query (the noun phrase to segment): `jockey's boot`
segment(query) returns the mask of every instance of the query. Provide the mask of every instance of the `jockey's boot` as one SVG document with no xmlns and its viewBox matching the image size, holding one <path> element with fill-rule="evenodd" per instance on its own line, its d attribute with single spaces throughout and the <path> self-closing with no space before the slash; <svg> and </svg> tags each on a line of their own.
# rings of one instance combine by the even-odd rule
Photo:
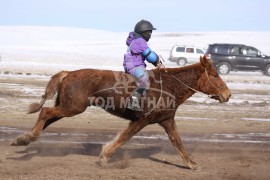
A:
<svg viewBox="0 0 270 180">
<path fill-rule="evenodd" d="M 141 98 L 142 94 L 141 94 L 136 91 L 130 98 L 128 104 L 127 108 L 135 111 L 143 111 L 143 110 L 140 106 Z"/>
</svg>

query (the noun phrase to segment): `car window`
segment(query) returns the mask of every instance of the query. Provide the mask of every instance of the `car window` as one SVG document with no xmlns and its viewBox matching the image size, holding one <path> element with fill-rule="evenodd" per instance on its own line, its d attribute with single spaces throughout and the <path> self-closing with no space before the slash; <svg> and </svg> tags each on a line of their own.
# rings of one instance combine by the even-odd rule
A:
<svg viewBox="0 0 270 180">
<path fill-rule="evenodd" d="M 196 53 L 200 54 L 204 54 L 204 52 L 200 49 L 196 49 Z"/>
<path fill-rule="evenodd" d="M 231 48 L 231 52 L 230 53 L 234 55 L 239 55 L 240 53 L 240 47 L 238 46 L 234 46 L 232 47 Z"/>
<path fill-rule="evenodd" d="M 239 54 L 245 56 L 247 56 L 247 48 L 246 47 L 242 47 L 240 48 L 239 49 Z"/>
<path fill-rule="evenodd" d="M 176 50 L 176 52 L 185 52 L 185 48 L 183 47 L 177 47 Z"/>
<path fill-rule="evenodd" d="M 256 50 L 252 48 L 248 48 L 247 51 L 247 56 L 251 56 L 256 57 L 258 54 L 257 50 Z"/>
<path fill-rule="evenodd" d="M 234 47 L 230 47 L 229 50 L 229 54 L 234 54 L 232 55 L 236 54 L 236 48 Z"/>
<path fill-rule="evenodd" d="M 194 48 L 186 48 L 186 53 L 194 53 Z"/>
<path fill-rule="evenodd" d="M 229 48 L 229 52 L 227 53 L 234 55 L 240 55 L 241 53 L 241 48 L 238 46 L 232 46 L 230 47 Z"/>
<path fill-rule="evenodd" d="M 222 54 L 229 54 L 229 50 L 230 50 L 229 46 L 225 45 L 223 46 L 219 46 L 217 52 L 217 53 Z"/>
<path fill-rule="evenodd" d="M 258 56 L 263 56 L 263 53 L 259 51 L 258 52 Z"/>
<path fill-rule="evenodd" d="M 208 49 L 207 50 L 208 53 L 217 53 L 217 46 L 213 45 L 209 45 Z"/>
<path fill-rule="evenodd" d="M 251 56 L 256 57 L 259 53 L 256 49 L 248 47 L 244 47 L 246 48 L 240 48 L 239 50 L 239 54 L 242 55 L 247 56 Z"/>
</svg>

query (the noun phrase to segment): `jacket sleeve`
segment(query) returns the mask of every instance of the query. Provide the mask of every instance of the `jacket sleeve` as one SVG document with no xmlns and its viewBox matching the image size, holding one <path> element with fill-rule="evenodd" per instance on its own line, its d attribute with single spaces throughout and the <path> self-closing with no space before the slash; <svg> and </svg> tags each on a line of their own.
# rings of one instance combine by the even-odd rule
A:
<svg viewBox="0 0 270 180">
<path fill-rule="evenodd" d="M 150 63 L 151 63 L 155 66 L 157 66 L 157 65 L 159 61 L 159 56 L 153 51 L 148 47 L 142 54 L 145 59 Z"/>
<path fill-rule="evenodd" d="M 130 50 L 132 54 L 134 54 L 141 55 L 143 59 L 147 60 L 148 62 L 153 64 L 155 67 L 158 64 L 159 60 L 159 56 L 153 51 L 149 48 L 146 42 L 146 41 L 141 38 L 139 39 L 134 40 L 130 47 Z"/>
</svg>

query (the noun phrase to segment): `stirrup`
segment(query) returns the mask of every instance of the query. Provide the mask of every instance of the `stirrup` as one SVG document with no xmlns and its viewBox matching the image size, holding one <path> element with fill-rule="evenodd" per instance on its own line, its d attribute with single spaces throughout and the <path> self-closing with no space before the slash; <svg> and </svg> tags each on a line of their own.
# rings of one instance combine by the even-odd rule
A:
<svg viewBox="0 0 270 180">
<path fill-rule="evenodd" d="M 131 96 L 133 97 L 130 97 L 127 108 L 131 110 L 138 111 L 142 111 L 144 110 L 140 107 L 139 102 L 140 102 L 139 97 L 135 96 Z"/>
</svg>

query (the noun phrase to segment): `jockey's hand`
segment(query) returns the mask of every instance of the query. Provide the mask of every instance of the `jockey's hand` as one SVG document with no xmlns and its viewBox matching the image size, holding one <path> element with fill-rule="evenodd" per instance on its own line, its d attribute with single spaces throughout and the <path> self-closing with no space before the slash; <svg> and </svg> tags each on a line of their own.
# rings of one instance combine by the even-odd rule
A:
<svg viewBox="0 0 270 180">
<path fill-rule="evenodd" d="M 156 67 L 158 69 L 164 69 L 166 67 L 160 62 L 159 62 Z"/>
</svg>

